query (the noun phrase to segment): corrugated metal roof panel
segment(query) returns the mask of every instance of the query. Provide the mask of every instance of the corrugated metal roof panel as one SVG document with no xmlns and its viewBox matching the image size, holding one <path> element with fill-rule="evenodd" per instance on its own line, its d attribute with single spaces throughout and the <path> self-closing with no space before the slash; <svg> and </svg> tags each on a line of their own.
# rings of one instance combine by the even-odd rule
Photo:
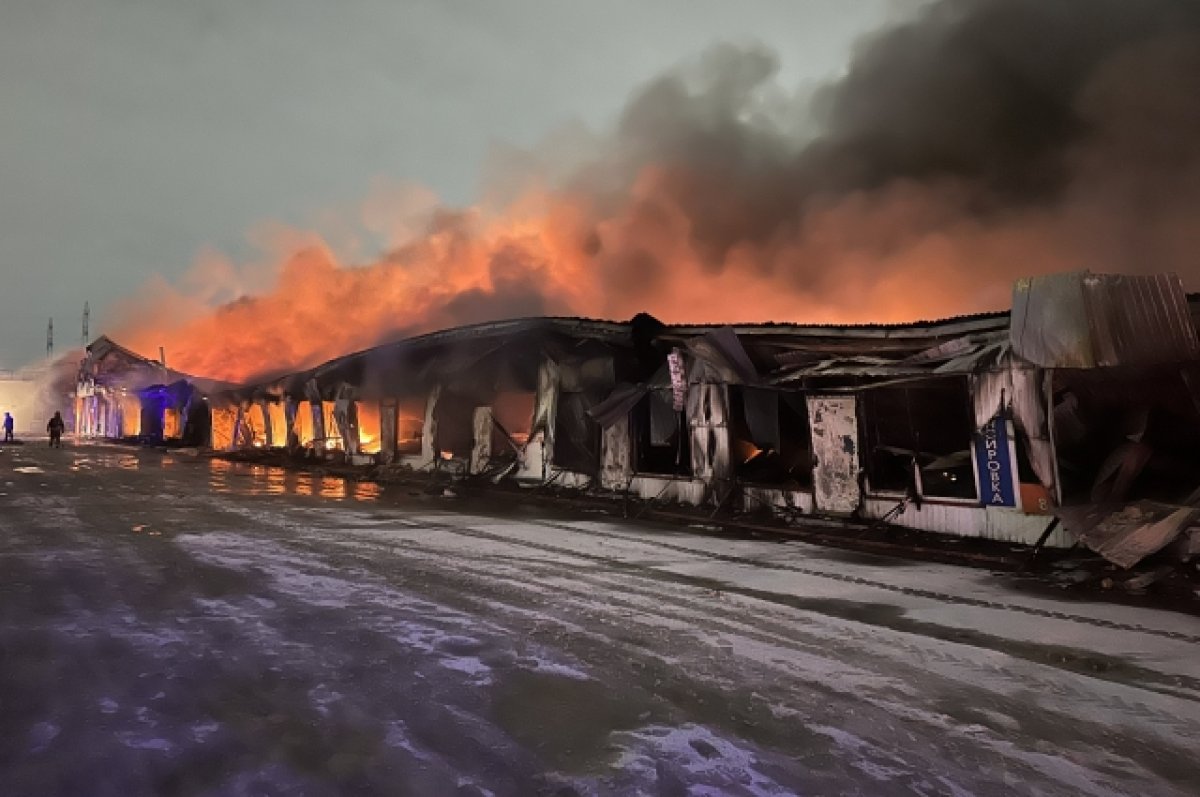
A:
<svg viewBox="0 0 1200 797">
<path fill-rule="evenodd" d="M 1045 367 L 1078 368 L 1126 365 L 1147 365 L 1189 361 L 1200 358 L 1200 341 L 1185 292 L 1178 275 L 1102 275 L 1081 272 L 1022 279 L 1015 284 L 1010 338 L 1014 352 L 1027 361 Z"/>
<path fill-rule="evenodd" d="M 1088 314 L 1096 364 L 1106 366 L 1184 361 L 1200 357 L 1200 346 L 1187 299 L 1178 276 L 1165 274 L 1144 276 L 1106 275 L 1086 274 L 1082 283 Z"/>
</svg>

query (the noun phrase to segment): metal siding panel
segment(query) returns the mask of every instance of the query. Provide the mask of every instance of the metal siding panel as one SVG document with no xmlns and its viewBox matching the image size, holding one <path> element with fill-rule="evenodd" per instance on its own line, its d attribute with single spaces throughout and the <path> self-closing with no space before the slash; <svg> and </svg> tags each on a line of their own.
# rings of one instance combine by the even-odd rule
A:
<svg viewBox="0 0 1200 797">
<path fill-rule="evenodd" d="M 630 484 L 630 492 L 643 500 L 656 500 L 662 503 L 676 503 L 697 506 L 702 504 L 708 492 L 708 487 L 703 481 L 694 479 L 648 476 L 636 476 Z"/>
<path fill-rule="evenodd" d="M 810 514 L 814 508 L 812 492 L 788 490 L 777 488 L 749 485 L 742 485 L 742 492 L 743 509 L 749 511 L 766 506 L 776 510 L 785 510 L 798 511 L 804 514 Z"/>
<path fill-rule="evenodd" d="M 1001 509 L 989 509 L 974 505 L 926 504 L 919 510 L 910 506 L 892 521 L 893 525 L 930 532 L 970 538 L 980 538 L 1019 544 L 1034 545 L 1052 519 L 1041 515 L 1027 515 L 1017 511 Z M 877 520 L 895 507 L 896 500 L 874 497 L 864 502 L 864 515 Z M 1075 541 L 1061 526 L 1047 539 L 1046 546 L 1053 548 L 1070 548 Z"/>
</svg>

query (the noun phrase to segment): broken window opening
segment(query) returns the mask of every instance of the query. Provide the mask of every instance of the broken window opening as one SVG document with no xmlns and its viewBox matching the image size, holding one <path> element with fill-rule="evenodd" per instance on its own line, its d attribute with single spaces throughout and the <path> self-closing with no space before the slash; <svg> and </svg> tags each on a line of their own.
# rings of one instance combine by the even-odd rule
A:
<svg viewBox="0 0 1200 797">
<path fill-rule="evenodd" d="M 1064 504 L 1093 503 L 1117 503 L 1136 500 L 1182 501 L 1200 485 L 1200 406 L 1182 373 L 1176 369 L 1115 369 L 1055 370 L 1053 380 L 1055 445 Z"/>
<path fill-rule="evenodd" d="M 812 486 L 812 445 L 806 401 L 802 393 L 730 384 L 728 423 L 731 455 L 734 460 L 734 474 L 740 480 L 756 484 L 775 485 L 793 485 L 804 489 Z"/>
<path fill-rule="evenodd" d="M 139 426 L 141 436 L 149 440 L 163 440 L 165 406 L 163 399 L 155 394 L 143 400 L 140 415 L 140 422 Z"/>
<path fill-rule="evenodd" d="M 260 404 L 252 404 L 243 412 L 240 446 L 261 448 L 266 446 L 266 420 Z"/>
<path fill-rule="evenodd" d="M 684 411 L 674 411 L 672 390 L 668 389 L 653 389 L 636 404 L 631 412 L 631 429 L 635 451 L 636 473 L 676 476 L 691 476 L 691 441 Z"/>
<path fill-rule="evenodd" d="M 293 425 L 300 446 L 311 448 L 314 441 L 312 406 L 310 401 L 305 400 L 297 404 Z"/>
<path fill-rule="evenodd" d="M 211 410 L 211 446 L 217 450 L 226 450 L 234 446 L 234 436 L 238 410 L 234 407 L 222 407 Z"/>
<path fill-rule="evenodd" d="M 137 437 L 141 432 L 141 419 L 140 404 L 136 396 L 126 395 L 121 395 L 116 399 L 118 415 L 117 421 L 119 437 Z"/>
<path fill-rule="evenodd" d="M 358 434 L 359 448 L 360 452 L 366 454 L 379 454 L 382 448 L 381 423 L 380 411 L 378 402 L 360 401 L 354 403 Z"/>
<path fill-rule="evenodd" d="M 270 426 L 271 436 L 271 447 L 276 448 L 285 448 L 288 442 L 286 413 L 283 403 L 278 401 L 267 402 L 267 420 Z"/>
<path fill-rule="evenodd" d="M 403 398 L 398 400 L 397 438 L 396 451 L 398 455 L 414 456 L 421 454 L 427 403 L 426 396 Z"/>
<path fill-rule="evenodd" d="M 588 410 L 598 402 L 591 400 L 585 392 L 560 392 L 555 413 L 553 451 L 553 462 L 556 467 L 585 474 L 595 474 L 599 470 L 602 434 L 600 425 L 588 414 Z"/>
<path fill-rule="evenodd" d="M 193 446 L 200 446 L 207 445 L 212 437 L 213 420 L 208 401 L 196 396 L 187 408 L 187 415 L 181 433 L 181 439 L 184 445 Z"/>
<path fill-rule="evenodd" d="M 531 391 L 503 392 L 496 395 L 491 403 L 492 419 L 491 453 L 490 457 L 493 461 L 506 460 L 515 460 L 517 456 L 517 448 L 523 448 L 528 442 L 530 438 L 536 398 L 536 393 Z"/>
<path fill-rule="evenodd" d="M 434 409 L 435 429 L 435 437 L 434 446 L 436 455 L 445 460 L 455 459 L 470 460 L 473 446 L 474 409 L 478 403 L 473 398 L 447 390 L 441 393 Z"/>
<path fill-rule="evenodd" d="M 182 434 L 181 411 L 175 407 L 166 407 L 163 412 L 163 423 L 162 438 L 165 440 L 178 440 Z"/>
<path fill-rule="evenodd" d="M 336 416 L 336 405 L 334 401 L 322 401 L 322 409 L 324 432 L 323 445 L 326 450 L 340 450 L 344 448 L 340 425 Z"/>
<path fill-rule="evenodd" d="M 931 497 L 977 499 L 978 494 L 971 448 L 973 417 L 968 384 L 966 378 L 947 378 L 901 386 L 873 388 L 862 391 L 862 401 L 867 453 L 865 468 L 872 490 L 906 492 Z"/>
</svg>

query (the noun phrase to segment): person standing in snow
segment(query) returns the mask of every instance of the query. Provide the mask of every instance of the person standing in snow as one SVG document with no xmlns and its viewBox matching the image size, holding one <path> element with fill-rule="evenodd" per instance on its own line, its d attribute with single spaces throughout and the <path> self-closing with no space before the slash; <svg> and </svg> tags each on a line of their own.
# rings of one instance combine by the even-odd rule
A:
<svg viewBox="0 0 1200 797">
<path fill-rule="evenodd" d="M 4 423 L 3 421 L 4 433 L 4 442 L 12 442 L 14 439 L 14 429 L 15 421 L 9 412 L 5 412 Z"/>
<path fill-rule="evenodd" d="M 50 447 L 61 447 L 61 437 L 65 427 L 65 423 L 61 416 L 60 412 L 56 411 L 53 417 L 48 423 L 47 428 L 50 438 Z"/>
</svg>

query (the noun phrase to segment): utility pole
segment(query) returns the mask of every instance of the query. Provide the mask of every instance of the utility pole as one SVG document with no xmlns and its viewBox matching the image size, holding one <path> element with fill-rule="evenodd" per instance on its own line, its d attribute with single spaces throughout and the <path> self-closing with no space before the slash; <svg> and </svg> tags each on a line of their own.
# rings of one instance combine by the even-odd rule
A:
<svg viewBox="0 0 1200 797">
<path fill-rule="evenodd" d="M 53 327 L 53 320 L 51 317 L 48 322 L 47 333 L 47 359 L 52 359 L 53 353 L 53 340 L 54 336 Z"/>
<path fill-rule="evenodd" d="M 82 348 L 86 350 L 86 348 L 89 342 L 89 320 L 90 314 L 89 303 L 85 301 L 82 317 Z"/>
</svg>

